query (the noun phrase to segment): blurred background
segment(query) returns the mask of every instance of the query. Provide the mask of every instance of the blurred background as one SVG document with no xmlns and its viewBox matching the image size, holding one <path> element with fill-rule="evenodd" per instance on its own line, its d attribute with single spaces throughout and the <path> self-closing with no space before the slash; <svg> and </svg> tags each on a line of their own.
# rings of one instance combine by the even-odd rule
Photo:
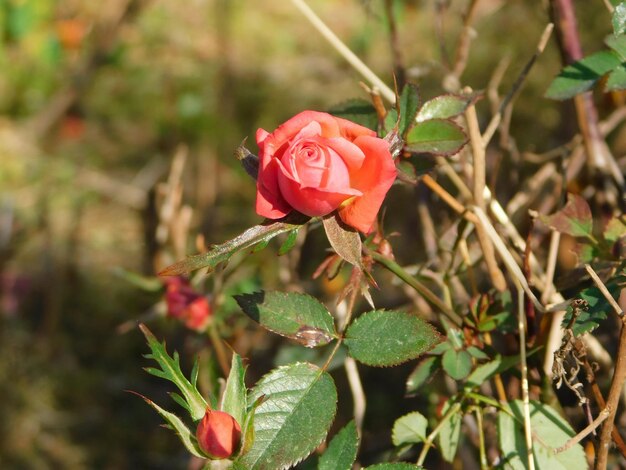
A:
<svg viewBox="0 0 626 470">
<path fill-rule="evenodd" d="M 20 469 L 73 468 L 188 468 L 187 454 L 171 432 L 161 429 L 157 414 L 125 389 L 137 391 L 172 409 L 167 385 L 143 372 L 147 347 L 134 325 L 139 318 L 172 348 L 181 351 L 185 368 L 201 350 L 208 368 L 213 366 L 207 338 L 162 315 L 154 307 L 164 296 L 154 272 L 183 255 L 196 253 L 201 245 L 224 241 L 261 220 L 254 212 L 255 185 L 232 155 L 244 137 L 253 152 L 256 128 L 272 129 L 303 109 L 325 110 L 350 98 L 366 98 L 356 73 L 322 39 L 289 1 L 217 0 L 111 0 L 103 3 L 84 0 L 0 0 L 0 467 Z M 398 46 L 408 79 L 418 83 L 425 99 L 443 93 L 442 80 L 455 49 L 468 2 L 463 0 L 310 0 L 310 5 L 345 42 L 389 84 L 395 64 L 389 43 L 388 6 L 396 16 Z M 548 18 L 544 2 L 523 0 L 483 0 L 478 3 L 472 36 L 473 41 L 462 83 L 484 90 L 500 63 L 510 60 L 500 86 L 505 93 L 533 51 Z M 525 83 L 511 126 L 518 148 L 537 153 L 567 142 L 576 126 L 568 105 L 548 101 L 541 96 L 560 67 L 559 53 L 552 42 Z M 290 357 L 289 346 L 250 324 L 226 298 L 220 313 L 228 327 L 224 337 L 250 359 L 250 384 L 273 366 L 279 356 Z M 370 401 L 366 421 L 388 431 L 391 422 L 414 403 L 402 398 L 407 368 L 381 372 L 363 367 L 363 377 Z M 413 262 L 423 259 L 417 210 L 404 201 L 415 197 L 414 190 L 396 186 L 390 192 L 385 230 L 402 234 L 392 240 L 397 256 Z M 170 178 L 175 154 L 179 165 L 182 204 L 188 206 L 178 250 L 164 251 L 156 234 L 162 212 L 162 184 Z M 248 257 L 226 293 L 282 286 L 275 245 Z M 325 255 L 324 235 L 312 233 L 297 268 L 303 287 L 331 305 L 336 287 L 310 277 Z M 577 1 L 582 39 L 586 54 L 602 48 L 602 38 L 610 32 L 610 17 L 599 1 Z M 337 374 L 340 398 L 339 424 L 350 419 L 351 405 L 344 378 Z M 371 453 L 382 451 L 391 441 L 387 435 L 365 435 Z M 391 287 L 378 295 L 383 305 L 395 306 L 406 300 Z M 491 117 L 487 101 L 478 105 L 484 123 Z M 611 136 L 617 149 L 622 136 Z M 501 198 L 511 197 L 503 186 Z"/>
</svg>

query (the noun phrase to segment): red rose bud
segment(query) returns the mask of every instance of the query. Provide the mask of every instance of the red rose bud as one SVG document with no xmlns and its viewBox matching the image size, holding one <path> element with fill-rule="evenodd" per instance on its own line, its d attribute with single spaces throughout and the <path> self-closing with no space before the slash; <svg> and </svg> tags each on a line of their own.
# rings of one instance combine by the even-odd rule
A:
<svg viewBox="0 0 626 470">
<path fill-rule="evenodd" d="M 173 277 L 166 280 L 166 290 L 165 299 L 167 306 L 167 312 L 169 316 L 176 318 L 183 322 L 188 328 L 198 331 L 204 331 L 211 320 L 212 312 L 208 301 L 205 297 L 194 290 L 186 279 L 181 277 Z"/>
<path fill-rule="evenodd" d="M 230 457 L 238 449 L 241 438 L 241 430 L 240 426 L 232 416 L 225 412 L 208 409 L 197 428 L 196 435 L 200 448 L 210 457 L 214 459 L 224 459 Z"/>
<path fill-rule="evenodd" d="M 272 133 L 259 128 L 256 138 L 259 149 L 259 168 L 257 182 L 256 213 L 270 219 L 279 219 L 294 210 L 309 216 L 324 216 L 336 210 L 344 223 L 364 233 L 370 232 L 386 194 L 396 178 L 397 172 L 389 147 L 389 143 L 377 137 L 374 131 L 346 120 L 324 113 L 312 111 L 304 111 L 285 122 Z"/>
</svg>

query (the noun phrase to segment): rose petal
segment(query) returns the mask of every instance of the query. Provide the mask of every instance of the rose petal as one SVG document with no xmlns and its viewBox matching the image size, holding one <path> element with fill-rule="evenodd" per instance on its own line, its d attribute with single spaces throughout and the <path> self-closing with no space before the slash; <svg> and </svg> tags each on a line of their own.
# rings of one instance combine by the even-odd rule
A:
<svg viewBox="0 0 626 470">
<path fill-rule="evenodd" d="M 304 214 L 312 217 L 326 215 L 339 207 L 341 203 L 356 193 L 361 196 L 361 192 L 348 188 L 345 193 L 338 193 L 312 188 L 302 188 L 299 183 L 295 182 L 289 178 L 279 175 L 278 179 L 281 192 L 287 202 L 296 210 Z"/>
<path fill-rule="evenodd" d="M 360 169 L 366 156 L 359 147 L 353 143 L 343 138 L 330 138 L 325 140 L 326 145 L 334 150 L 341 157 L 349 171 L 352 172 Z"/>
<path fill-rule="evenodd" d="M 347 205 L 339 210 L 339 216 L 347 224 L 364 233 L 368 233 L 374 224 L 377 215 L 388 191 L 397 176 L 397 171 L 389 150 L 389 144 L 380 138 L 366 136 L 360 136 L 353 142 L 362 149 L 365 155 L 365 159 L 362 168 L 355 174 L 351 175 L 352 186 L 363 192 L 363 196 L 356 198 Z"/>
<path fill-rule="evenodd" d="M 320 126 L 322 136 L 329 137 L 338 137 L 340 134 L 339 124 L 335 118 L 329 114 L 315 111 L 303 111 L 290 119 L 277 128 L 272 134 L 277 148 L 296 136 L 302 129 L 312 122 L 317 122 Z"/>
<path fill-rule="evenodd" d="M 266 158 L 262 158 L 257 181 L 257 186 L 256 209 L 257 214 L 270 219 L 279 219 L 291 212 L 291 207 L 281 194 L 277 178 L 278 168 L 277 161 Z"/>
</svg>

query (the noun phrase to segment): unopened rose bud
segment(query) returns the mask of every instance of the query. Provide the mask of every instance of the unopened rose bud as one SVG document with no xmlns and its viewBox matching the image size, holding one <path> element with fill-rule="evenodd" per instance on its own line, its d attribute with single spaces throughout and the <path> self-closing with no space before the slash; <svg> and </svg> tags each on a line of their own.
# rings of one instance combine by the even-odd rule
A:
<svg viewBox="0 0 626 470">
<path fill-rule="evenodd" d="M 241 430 L 240 426 L 232 416 L 224 412 L 207 409 L 206 413 L 197 428 L 196 435 L 200 448 L 210 457 L 214 459 L 224 459 L 230 457 L 238 449 L 241 438 Z"/>
<path fill-rule="evenodd" d="M 201 332 L 205 330 L 211 321 L 212 313 L 208 299 L 194 290 L 187 280 L 181 277 L 174 277 L 166 280 L 166 290 L 165 297 L 168 315 L 184 322 L 187 327 L 193 330 Z"/>
</svg>

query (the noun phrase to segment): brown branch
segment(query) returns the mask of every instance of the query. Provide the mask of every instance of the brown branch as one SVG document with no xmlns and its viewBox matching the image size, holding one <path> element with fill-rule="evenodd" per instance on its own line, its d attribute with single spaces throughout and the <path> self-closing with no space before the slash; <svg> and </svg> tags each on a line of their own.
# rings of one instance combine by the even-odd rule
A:
<svg viewBox="0 0 626 470">
<path fill-rule="evenodd" d="M 403 64 L 401 49 L 399 42 L 396 19 L 394 13 L 394 0 L 385 0 L 385 8 L 389 30 L 389 37 L 391 52 L 394 68 L 394 73 L 398 89 L 402 90 L 404 86 L 406 78 L 405 68 Z"/>
</svg>

